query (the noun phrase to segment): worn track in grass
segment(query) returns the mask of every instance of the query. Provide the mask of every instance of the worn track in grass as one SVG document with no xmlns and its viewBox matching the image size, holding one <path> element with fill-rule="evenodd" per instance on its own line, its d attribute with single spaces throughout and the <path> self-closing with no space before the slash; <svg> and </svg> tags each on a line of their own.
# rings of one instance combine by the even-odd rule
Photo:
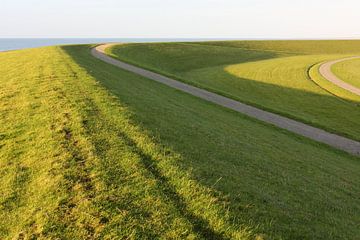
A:
<svg viewBox="0 0 360 240">
<path fill-rule="evenodd" d="M 360 56 L 355 56 L 357 57 L 352 57 L 341 59 L 336 60 L 328 62 L 325 63 L 320 66 L 319 71 L 322 76 L 329 81 L 338 86 L 359 96 L 360 96 L 360 88 L 358 88 L 352 85 L 341 80 L 331 71 L 331 67 L 335 64 L 341 62 L 349 60 L 354 59 L 360 58 Z"/>
</svg>

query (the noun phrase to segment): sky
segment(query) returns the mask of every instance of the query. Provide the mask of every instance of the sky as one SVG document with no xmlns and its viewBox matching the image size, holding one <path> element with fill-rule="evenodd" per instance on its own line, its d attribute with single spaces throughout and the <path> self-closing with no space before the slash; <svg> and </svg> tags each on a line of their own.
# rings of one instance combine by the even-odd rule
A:
<svg viewBox="0 0 360 240">
<path fill-rule="evenodd" d="M 360 38 L 360 0 L 354 0 L 229 0 L 0 0 L 0 37 L 59 38 L 67 37 L 72 38 L 202 38 L 281 39 L 311 39 Z"/>
</svg>

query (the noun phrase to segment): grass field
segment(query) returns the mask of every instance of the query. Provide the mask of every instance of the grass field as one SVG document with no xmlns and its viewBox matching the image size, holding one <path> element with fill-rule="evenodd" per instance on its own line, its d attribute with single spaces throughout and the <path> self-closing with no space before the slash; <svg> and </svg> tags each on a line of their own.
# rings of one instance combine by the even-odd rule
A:
<svg viewBox="0 0 360 240">
<path fill-rule="evenodd" d="M 349 60 L 337 63 L 332 66 L 332 70 L 336 76 L 337 76 L 342 80 L 358 88 L 360 88 L 360 59 L 352 59 L 354 60 Z"/>
<path fill-rule="evenodd" d="M 326 91 L 311 80 L 309 76 L 309 69 L 313 66 L 324 61 L 335 59 L 350 55 L 360 51 L 360 41 L 240 41 L 230 42 L 176 43 L 129 44 L 119 45 L 108 49 L 108 54 L 119 59 L 135 64 L 232 98 L 324 129 L 360 141 L 360 124 L 359 97 L 348 96 L 346 102 Z"/>
<path fill-rule="evenodd" d="M 95 59 L 90 55 L 88 46 L 55 47 L 0 53 L 0 185 L 0 239 L 157 239 L 290 239 L 356 239 L 360 234 L 360 202 L 359 159 L 281 130 L 124 71 Z"/>
</svg>

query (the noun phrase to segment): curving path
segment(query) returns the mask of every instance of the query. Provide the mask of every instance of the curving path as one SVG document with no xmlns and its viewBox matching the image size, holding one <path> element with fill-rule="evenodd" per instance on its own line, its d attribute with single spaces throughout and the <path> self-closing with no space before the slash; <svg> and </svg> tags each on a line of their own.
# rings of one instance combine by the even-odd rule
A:
<svg viewBox="0 0 360 240">
<path fill-rule="evenodd" d="M 350 57 L 333 61 L 327 62 L 321 65 L 319 69 L 320 74 L 326 79 L 336 85 L 357 95 L 360 96 L 360 89 L 339 79 L 331 70 L 331 68 L 334 64 L 348 60 L 360 58 L 360 56 L 356 56 L 354 57 Z"/>
<path fill-rule="evenodd" d="M 108 56 L 105 53 L 105 49 L 114 44 L 104 44 L 96 47 L 91 50 L 93 56 L 103 61 L 116 66 L 130 72 L 140 75 L 144 77 L 161 83 L 171 87 L 198 97 L 205 100 L 230 109 L 267 123 L 319 142 L 326 144 L 354 155 L 360 156 L 360 142 L 355 141 L 308 125 L 282 116 L 256 108 L 217 94 L 184 83 L 164 76 L 123 62 Z"/>
</svg>

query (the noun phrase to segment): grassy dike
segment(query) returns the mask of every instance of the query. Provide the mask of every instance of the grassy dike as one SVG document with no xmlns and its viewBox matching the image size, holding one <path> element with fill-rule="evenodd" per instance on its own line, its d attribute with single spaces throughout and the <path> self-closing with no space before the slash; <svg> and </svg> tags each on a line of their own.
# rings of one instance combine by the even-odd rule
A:
<svg viewBox="0 0 360 240">
<path fill-rule="evenodd" d="M 360 205 L 359 159 L 345 154 L 214 105 L 154 82 L 123 71 L 93 58 L 90 54 L 88 46 L 55 47 L 0 53 L 0 187 L 0 238 L 79 239 L 185 239 L 313 239 L 356 239 L 360 233 L 358 228 Z"/>
<path fill-rule="evenodd" d="M 226 41 L 222 42 L 182 43 L 154 43 L 117 45 L 107 50 L 108 54 L 114 57 L 178 79 L 197 86 L 240 101 L 326 130 L 341 135 L 360 141 L 360 115 L 359 98 L 348 98 L 348 101 L 343 101 L 317 85 L 309 78 L 308 71 L 314 65 L 326 61 L 356 54 L 360 52 L 360 41 Z"/>
</svg>

